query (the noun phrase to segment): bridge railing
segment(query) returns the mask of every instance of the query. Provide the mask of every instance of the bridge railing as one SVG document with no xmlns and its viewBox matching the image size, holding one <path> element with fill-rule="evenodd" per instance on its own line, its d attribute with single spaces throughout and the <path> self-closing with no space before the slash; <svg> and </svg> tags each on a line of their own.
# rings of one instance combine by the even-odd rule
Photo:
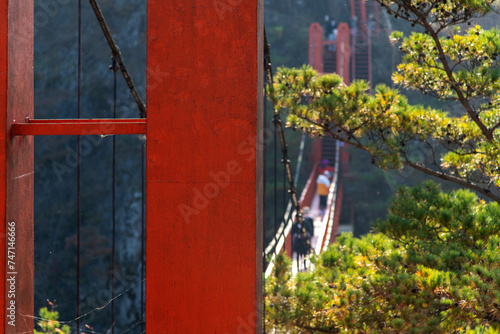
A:
<svg viewBox="0 0 500 334">
<path fill-rule="evenodd" d="M 280 225 L 275 236 L 266 248 L 264 252 L 265 263 L 268 263 L 265 269 L 265 276 L 267 277 L 271 274 L 274 267 L 274 255 L 283 253 L 283 252 L 287 251 L 288 255 L 291 256 L 291 231 L 296 211 L 291 201 L 289 201 L 286 212 L 284 216 L 284 219 Z M 310 206 L 315 195 L 316 187 L 317 170 L 320 163 L 316 163 L 313 168 L 306 184 L 300 198 L 301 207 Z"/>
<path fill-rule="evenodd" d="M 328 210 L 324 216 L 321 226 L 320 232 L 316 243 L 315 252 L 318 255 L 325 250 L 330 243 L 332 239 L 332 232 L 336 229 L 334 225 L 335 222 L 337 202 L 337 197 L 339 185 L 340 156 L 340 143 L 339 141 L 336 142 L 335 165 L 333 175 L 333 179 L 329 191 L 327 202 L 327 206 Z"/>
<path fill-rule="evenodd" d="M 327 203 L 327 211 L 323 219 L 321 227 L 314 252 L 319 254 L 326 249 L 332 239 L 332 236 L 335 232 L 335 220 L 338 186 L 339 182 L 340 158 L 340 144 L 338 141 L 336 144 L 335 162 L 332 183 L 330 187 Z M 289 202 L 283 221 L 280 226 L 275 237 L 265 250 L 264 258 L 268 259 L 268 264 L 265 270 L 265 277 L 270 277 L 274 268 L 274 256 L 287 251 L 288 255 L 291 256 L 291 249 L 286 249 L 291 246 L 291 232 L 296 210 L 291 208 L 293 203 Z M 302 207 L 310 206 L 315 195 L 316 191 L 316 180 L 318 173 L 318 164 L 316 164 L 311 172 L 310 176 L 302 193 L 300 202 Z"/>
<path fill-rule="evenodd" d="M 265 277 L 269 277 L 271 274 L 274 267 L 274 255 L 280 254 L 284 251 L 286 247 L 287 239 L 290 239 L 290 234 L 294 220 L 293 218 L 296 214 L 296 210 L 292 210 L 292 203 L 293 202 L 289 201 L 285 215 L 284 219 L 280 225 L 274 238 L 269 244 L 264 251 L 264 263 L 267 263 L 267 267 L 265 269 Z"/>
</svg>

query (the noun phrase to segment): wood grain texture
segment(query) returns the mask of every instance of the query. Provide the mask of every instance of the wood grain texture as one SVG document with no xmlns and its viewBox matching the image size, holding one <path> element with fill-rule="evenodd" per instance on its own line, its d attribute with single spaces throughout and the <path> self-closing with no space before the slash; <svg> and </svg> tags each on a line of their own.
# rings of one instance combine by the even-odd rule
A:
<svg viewBox="0 0 500 334">
<path fill-rule="evenodd" d="M 5 328 L 6 320 L 5 306 L 6 302 L 6 281 L 2 278 L 6 277 L 5 271 L 6 267 L 6 226 L 5 222 L 6 218 L 6 141 L 7 138 L 6 133 L 7 126 L 6 124 L 7 110 L 7 84 L 8 78 L 7 74 L 8 64 L 7 60 L 8 52 L 8 2 L 4 0 L 0 1 L 0 264 L 0 276 L 2 279 L 0 282 L 0 305 L 2 306 L 0 312 L 0 330 Z"/>
<path fill-rule="evenodd" d="M 1 131 L 0 156 L 0 193 L 2 221 L 0 234 L 2 235 L 1 253 L 2 269 L 5 270 L 6 259 L 5 248 L 5 222 L 15 222 L 16 241 L 15 256 L 15 298 L 6 298 L 7 292 L 5 286 L 7 280 L 3 279 L 0 284 L 4 292 L 3 306 L 15 299 L 16 310 L 15 327 L 6 322 L 6 307 L 1 309 L 3 313 L 1 326 L 5 329 L 5 333 L 33 332 L 34 298 L 33 202 L 34 172 L 33 137 L 12 138 L 9 134 L 11 126 L 15 119 L 22 119 L 33 116 L 33 1 L 2 0 L 0 6 L 0 46 L 1 50 L 0 61 L 0 127 Z M 7 273 L 4 271 L 2 277 Z"/>
<path fill-rule="evenodd" d="M 131 135 L 146 134 L 146 119 L 60 119 L 58 120 L 31 120 L 26 123 L 16 123 L 11 125 L 11 136 L 46 135 Z"/>
<path fill-rule="evenodd" d="M 146 317 L 147 331 L 151 333 L 260 333 L 261 298 L 262 204 L 261 148 L 257 144 L 257 129 L 262 122 L 257 112 L 262 106 L 262 1 L 220 0 L 201 0 L 186 2 L 157 0 L 148 2 L 148 67 L 157 69 L 169 77 L 148 89 L 147 144 L 147 238 Z"/>
</svg>

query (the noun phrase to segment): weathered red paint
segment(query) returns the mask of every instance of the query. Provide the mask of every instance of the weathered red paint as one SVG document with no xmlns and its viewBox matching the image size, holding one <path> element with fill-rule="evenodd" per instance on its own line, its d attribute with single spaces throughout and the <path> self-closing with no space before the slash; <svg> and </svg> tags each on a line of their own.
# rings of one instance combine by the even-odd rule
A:
<svg viewBox="0 0 500 334">
<path fill-rule="evenodd" d="M 148 333 L 261 333 L 261 325 L 262 229 L 261 194 L 262 185 L 260 146 L 255 154 L 257 131 L 262 121 L 259 117 L 262 106 L 262 57 L 263 33 L 261 0 L 215 0 L 179 1 L 149 0 L 148 5 L 148 66 L 168 75 L 168 80 L 164 80 L 148 91 L 147 109 L 147 242 L 146 297 L 146 329 Z"/>
<path fill-rule="evenodd" d="M 319 23 L 312 23 L 309 29 L 309 63 L 317 72 L 322 73 L 323 71 L 323 29 Z"/>
<path fill-rule="evenodd" d="M 0 288 L 0 302 L 2 306 L 0 325 L 5 333 L 33 332 L 34 295 L 33 280 L 34 267 L 33 258 L 33 197 L 28 195 L 33 193 L 33 137 L 10 138 L 9 134 L 10 126 L 15 118 L 33 117 L 33 1 L 1 0 L 0 5 L 0 212 L 2 219 L 0 226 Z M 6 222 L 15 222 L 15 248 L 14 269 L 6 268 L 8 258 L 6 252 Z M 15 301 L 15 322 L 13 327 L 8 323 L 11 319 L 7 317 L 11 299 Z M 7 298 L 10 290 L 6 279 L 15 276 L 15 298 Z M 7 274 L 14 271 L 18 274 Z"/>
<path fill-rule="evenodd" d="M 284 250 L 285 248 L 285 254 L 291 259 L 293 255 L 292 248 L 292 237 L 291 228 L 290 231 L 287 235 L 285 239 L 285 245 Z"/>
<path fill-rule="evenodd" d="M 146 119 L 72 119 L 46 120 L 34 119 L 24 123 L 14 123 L 11 128 L 11 136 L 42 135 L 123 135 L 146 134 Z"/>
<path fill-rule="evenodd" d="M 7 60 L 8 50 L 8 1 L 0 1 L 0 218 L 0 278 L 2 278 L 0 282 L 0 301 L 1 311 L 0 318 L 0 330 L 5 328 L 6 320 L 5 306 L 6 304 L 6 282 L 3 278 L 6 277 L 5 271 L 6 267 L 6 237 L 5 239 L 6 226 L 5 222 L 6 216 L 6 138 L 7 87 L 7 74 L 8 64 Z"/>
</svg>

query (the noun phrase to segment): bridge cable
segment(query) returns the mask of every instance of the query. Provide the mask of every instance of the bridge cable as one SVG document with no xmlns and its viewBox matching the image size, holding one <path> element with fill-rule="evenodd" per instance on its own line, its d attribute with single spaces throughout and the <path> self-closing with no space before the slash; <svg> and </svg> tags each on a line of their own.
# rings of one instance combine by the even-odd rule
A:
<svg viewBox="0 0 500 334">
<path fill-rule="evenodd" d="M 263 167 L 263 193 L 264 199 L 262 203 L 263 209 L 262 240 L 262 245 L 265 245 L 266 239 L 266 209 L 267 207 L 265 198 L 266 194 L 267 186 L 267 173 L 266 169 L 267 165 L 267 154 L 268 144 L 264 137 L 265 135 L 265 131 L 263 131 Z M 263 110 L 263 130 L 268 129 L 267 114 L 267 91 L 268 90 L 264 89 Z M 266 316 L 265 305 L 265 298 L 262 298 L 262 333 L 266 333 L 266 324 L 264 320 Z M 263 249 L 262 256 L 262 272 L 265 272 L 266 268 L 266 253 Z M 267 84 L 267 77 L 264 72 L 264 88 Z M 264 68 L 265 66 L 265 59 L 264 61 Z M 274 234 L 276 236 L 276 230 Z"/>
<path fill-rule="evenodd" d="M 146 117 L 146 106 L 140 97 L 122 58 L 120 50 L 112 36 L 103 14 L 96 0 L 89 0 L 89 1 L 112 52 L 112 59 L 113 63 L 110 67 L 114 73 L 113 119 L 117 117 L 116 113 L 117 89 L 116 73 L 120 70 L 131 93 L 137 105 L 142 118 Z M 81 222 L 81 136 L 78 136 L 77 159 L 77 232 L 77 313 L 77 334 L 80 334 L 80 301 L 81 297 L 80 288 L 80 270 L 81 240 L 80 236 Z M 144 208 L 145 204 L 144 187 L 145 172 L 144 161 L 145 153 L 144 145 L 142 145 L 141 152 L 141 190 L 142 194 L 141 205 L 141 280 L 141 317 L 144 318 L 144 284 L 145 268 L 144 264 L 145 252 L 145 212 Z M 116 189 L 115 177 L 116 173 L 116 136 L 113 136 L 113 171 L 112 184 L 113 182 L 112 197 L 113 232 L 112 239 L 112 295 L 115 296 L 115 258 L 116 248 L 115 243 L 116 221 L 115 217 L 116 209 L 115 193 Z M 82 26 L 82 1 L 78 0 L 78 118 L 81 118 L 81 94 L 82 50 L 81 44 Z M 112 298 L 112 333 L 114 333 L 115 321 L 115 313 L 114 298 Z M 142 321 L 142 329 L 144 332 L 144 321 Z"/>
<path fill-rule="evenodd" d="M 92 7 L 103 32 L 115 58 L 120 68 L 122 74 L 137 105 L 139 109 L 141 118 L 146 117 L 146 106 L 140 97 L 136 89 L 132 79 L 128 72 L 126 67 L 121 56 L 121 53 L 117 44 L 114 40 L 101 10 L 96 0 L 89 0 Z"/>
<path fill-rule="evenodd" d="M 116 72 L 120 70 L 131 93 L 138 107 L 141 119 L 147 116 L 146 106 L 140 97 L 122 58 L 120 49 L 112 36 L 109 28 L 99 5 L 96 0 L 89 0 L 89 1 L 94 12 L 105 37 L 112 52 L 113 62 L 112 68 L 114 72 L 114 118 L 116 118 Z M 145 283 L 145 228 L 145 158 L 145 144 L 141 144 L 141 149 L 141 286 L 140 290 L 141 302 L 141 332 L 145 331 L 144 311 Z M 115 162 L 116 136 L 113 136 L 113 242 L 113 261 L 113 270 L 112 274 L 113 286 L 113 297 L 115 293 L 115 201 Z M 112 331 L 114 334 L 114 317 L 115 313 L 114 308 L 114 300 L 113 298 L 112 309 Z"/>
<path fill-rule="evenodd" d="M 289 185 L 289 189 L 288 191 L 291 197 L 293 206 L 295 207 L 296 212 L 296 217 L 301 225 L 302 227 L 302 234 L 305 238 L 307 235 L 304 225 L 303 214 L 297 197 L 295 184 L 291 169 L 289 156 L 281 118 L 278 108 L 274 108 L 273 123 L 278 131 L 278 133 L 280 140 L 283 157 L 282 161 L 284 165 Z M 267 86 L 272 92 L 274 79 L 270 51 L 270 46 L 268 43 L 266 33 L 264 29 L 264 50 L 265 70 L 270 84 Z M 308 248 L 311 249 L 310 240 L 306 238 L 308 241 Z"/>
<path fill-rule="evenodd" d="M 283 214 L 280 216 L 284 217 L 286 213 L 287 205 L 288 201 L 287 200 L 288 190 L 287 192 L 286 185 L 287 179 L 286 172 L 283 160 L 282 159 L 283 171 L 283 185 L 282 198 L 282 206 Z"/>
<path fill-rule="evenodd" d="M 277 185 L 278 181 L 277 169 L 278 161 L 277 147 L 278 143 L 277 137 L 278 133 L 277 129 L 275 127 L 273 144 L 274 148 L 274 234 L 276 235 L 278 227 L 278 206 L 277 201 L 278 189 Z"/>
<path fill-rule="evenodd" d="M 267 140 L 263 137 L 263 167 L 264 165 L 263 172 L 263 190 L 264 198 L 267 190 L 267 184 L 266 186 L 267 178 L 267 173 L 266 169 L 267 163 L 267 155 L 268 145 Z M 267 92 L 268 91 L 264 90 L 263 111 L 263 128 L 267 130 Z M 263 245 L 265 244 L 266 236 L 266 216 L 265 214 L 267 206 L 265 200 L 263 200 L 263 225 L 263 229 L 262 233 L 263 237 Z M 264 75 L 264 88 L 267 84 L 267 79 Z M 263 255 L 263 265 L 265 265 L 265 252 Z M 265 132 L 263 130 L 263 136 Z"/>
</svg>

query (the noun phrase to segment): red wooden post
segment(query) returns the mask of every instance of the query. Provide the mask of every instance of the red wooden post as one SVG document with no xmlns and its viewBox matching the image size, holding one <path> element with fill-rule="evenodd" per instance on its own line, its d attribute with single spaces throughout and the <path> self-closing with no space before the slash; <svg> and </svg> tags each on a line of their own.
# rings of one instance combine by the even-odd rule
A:
<svg viewBox="0 0 500 334">
<path fill-rule="evenodd" d="M 34 293 L 33 276 L 34 270 L 33 255 L 33 196 L 34 174 L 33 163 L 33 137 L 11 137 L 10 130 L 13 120 L 22 120 L 33 115 L 33 1 L 0 0 L 0 213 L 2 217 L 0 228 L 0 271 L 1 281 L 0 304 L 3 305 L 0 326 L 7 333 L 33 332 Z"/>
<path fill-rule="evenodd" d="M 146 119 L 45 119 L 31 120 L 29 119 L 21 123 L 16 121 L 11 127 L 11 136 L 18 136 L 43 135 L 106 135 L 137 134 L 146 134 Z"/>
<path fill-rule="evenodd" d="M 313 68 L 315 70 L 320 73 L 323 73 L 323 65 L 324 61 L 323 56 L 323 30 L 320 24 L 315 22 L 316 23 L 312 23 L 309 29 L 309 63 Z"/>
<path fill-rule="evenodd" d="M 345 84 L 348 85 L 350 82 L 350 61 L 351 57 L 350 44 L 350 30 L 349 26 L 345 23 L 340 23 L 338 27 L 337 44 L 337 74 L 342 77 Z"/>
<path fill-rule="evenodd" d="M 262 0 L 217 0 L 177 1 L 149 0 L 148 5 L 148 67 L 162 74 L 161 78 L 149 78 L 147 104 L 147 247 L 146 300 L 146 328 L 148 333 L 261 333 L 262 226 L 262 180 L 261 151 L 256 132 L 261 127 L 263 46 Z"/>
</svg>

